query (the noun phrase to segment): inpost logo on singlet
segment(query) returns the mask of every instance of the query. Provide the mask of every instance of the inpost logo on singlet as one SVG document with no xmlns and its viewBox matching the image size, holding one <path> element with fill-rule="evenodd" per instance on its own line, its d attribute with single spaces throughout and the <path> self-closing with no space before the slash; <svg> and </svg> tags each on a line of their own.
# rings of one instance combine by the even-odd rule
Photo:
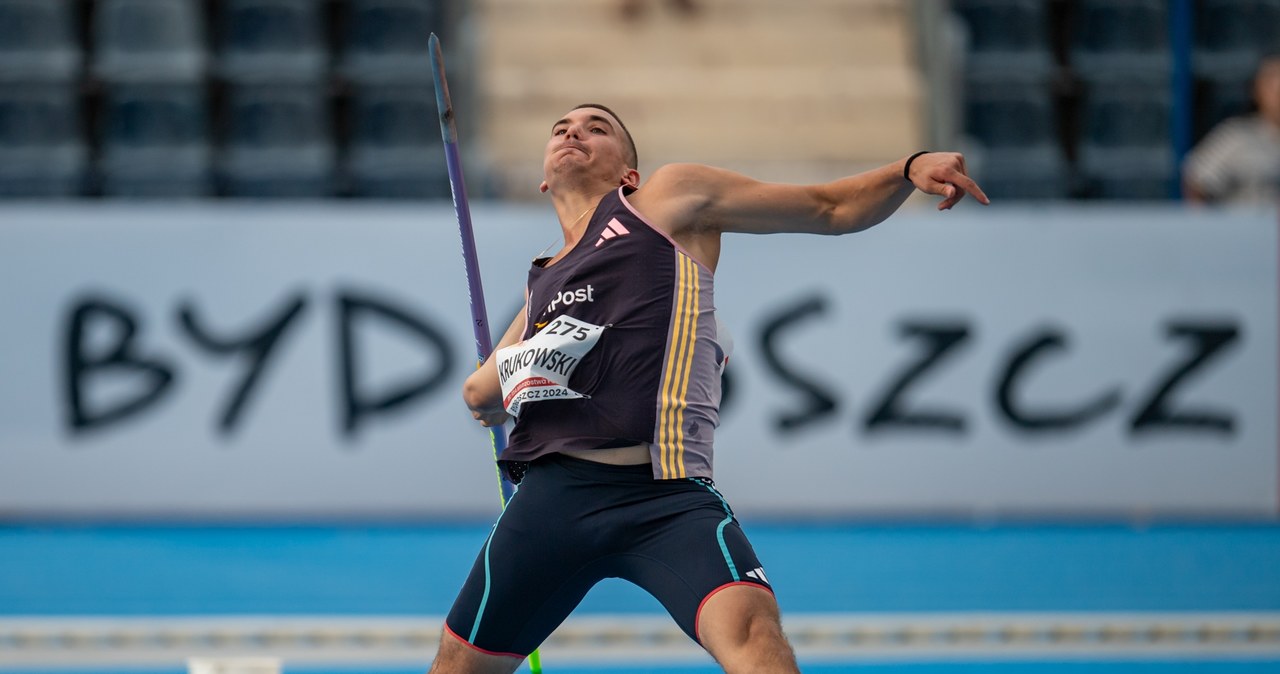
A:
<svg viewBox="0 0 1280 674">
<path fill-rule="evenodd" d="M 594 287 L 589 284 L 584 288 L 573 289 L 561 291 L 546 307 L 545 312 L 553 312 L 562 306 L 567 307 L 574 304 L 584 302 L 594 302 Z"/>
</svg>

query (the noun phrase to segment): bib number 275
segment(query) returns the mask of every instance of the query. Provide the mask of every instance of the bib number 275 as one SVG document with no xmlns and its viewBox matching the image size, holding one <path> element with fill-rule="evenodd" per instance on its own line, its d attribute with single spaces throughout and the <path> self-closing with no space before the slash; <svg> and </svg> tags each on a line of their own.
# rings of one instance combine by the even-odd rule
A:
<svg viewBox="0 0 1280 674">
<path fill-rule="evenodd" d="M 568 336 L 577 341 L 583 341 L 587 339 L 589 335 L 589 326 L 579 324 L 562 317 L 554 320 L 544 329 L 543 334 L 550 335 L 561 335 Z"/>
</svg>

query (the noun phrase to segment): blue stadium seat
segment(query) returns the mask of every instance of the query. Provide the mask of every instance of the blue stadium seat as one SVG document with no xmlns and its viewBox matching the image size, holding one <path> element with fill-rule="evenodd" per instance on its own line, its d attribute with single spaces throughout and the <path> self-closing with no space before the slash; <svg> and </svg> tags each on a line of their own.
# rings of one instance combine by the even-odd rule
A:
<svg viewBox="0 0 1280 674">
<path fill-rule="evenodd" d="M 968 154 L 971 169 L 977 181 L 989 197 L 1000 200 L 1043 200 L 1066 199 L 1070 194 L 1072 183 L 1071 171 L 1059 145 L 1040 145 L 1027 148 L 972 148 Z"/>
<path fill-rule="evenodd" d="M 166 197 L 197 197 L 212 194 L 206 97 L 202 86 L 181 84 L 116 84 L 107 90 L 103 119 L 101 175 L 103 193 L 109 196 Z"/>
<path fill-rule="evenodd" d="M 1096 73 L 1086 84 L 1081 107 L 1081 132 L 1078 149 L 1078 168 L 1088 186 L 1088 196 L 1106 199 L 1150 200 L 1168 199 L 1174 196 L 1177 178 L 1172 146 L 1172 100 L 1171 83 L 1167 73 L 1137 69 Z"/>
<path fill-rule="evenodd" d="M 234 85 L 228 95 L 225 116 L 227 136 L 219 163 L 220 179 L 227 195 L 251 197 L 324 197 L 334 192 L 335 155 L 326 87 L 322 85 Z"/>
<path fill-rule="evenodd" d="M 74 34 L 74 20 L 67 0 L 0 0 L 0 82 L 17 80 L 50 82 L 71 80 L 78 76 L 81 65 L 81 51 Z"/>
<path fill-rule="evenodd" d="M 1197 101 L 1197 112 L 1202 125 L 1211 125 L 1231 115 L 1240 114 L 1248 109 L 1251 103 L 1250 81 L 1262 54 L 1280 49 L 1280 0 L 1202 0 L 1196 3 L 1194 66 L 1197 77 L 1206 84 L 1202 90 L 1207 99 Z"/>
<path fill-rule="evenodd" d="M 1082 115 L 1082 144 L 1108 148 L 1165 146 L 1171 144 L 1171 85 L 1167 79 L 1153 79 L 1142 77 L 1117 77 L 1112 79 L 1100 79 L 1089 82 L 1084 95 Z"/>
<path fill-rule="evenodd" d="M 43 197 L 76 196 L 84 190 L 87 165 L 87 151 L 79 130 L 80 109 L 78 96 L 73 85 L 62 83 L 28 84 L 0 84 L 0 197 Z"/>
<path fill-rule="evenodd" d="M 1050 45 L 1049 19 L 1045 3 L 1041 0 L 955 0 L 951 6 L 969 28 L 969 47 L 967 69 L 971 72 L 990 71 L 994 72 L 1031 71 L 1040 74 L 1047 73 L 1053 66 Z"/>
<path fill-rule="evenodd" d="M 202 78 L 206 64 L 203 21 L 198 4 L 190 0 L 97 0 L 93 28 L 95 47 L 92 68 L 98 76 L 109 81 L 138 82 L 152 81 L 191 82 Z"/>
<path fill-rule="evenodd" d="M 1167 200 L 1174 196 L 1177 185 L 1178 176 L 1172 151 L 1167 147 L 1131 148 L 1102 148 L 1087 146 L 1080 149 L 1080 169 L 1089 185 L 1087 196 L 1111 200 Z"/>
<path fill-rule="evenodd" d="M 1195 4 L 1195 49 L 1205 52 L 1225 52 L 1250 51 L 1256 48 L 1256 35 L 1258 31 L 1254 9 L 1257 3 L 1252 0 L 1201 0 Z"/>
<path fill-rule="evenodd" d="M 368 82 L 387 81 L 430 81 L 428 38 L 431 32 L 441 32 L 444 23 L 443 4 L 440 0 L 349 0 L 341 71 L 355 80 Z"/>
<path fill-rule="evenodd" d="M 1199 52 L 1211 54 L 1242 54 L 1255 58 L 1260 53 L 1280 46 L 1280 0 L 1199 0 L 1195 4 L 1195 46 Z"/>
<path fill-rule="evenodd" d="M 328 55 L 324 41 L 324 24 L 321 4 L 312 0 L 226 0 L 220 7 L 219 25 L 221 37 L 219 70 L 227 78 L 236 81 L 319 81 L 326 76 Z"/>
<path fill-rule="evenodd" d="M 352 105 L 352 136 L 346 173 L 356 196 L 383 198 L 447 198 L 450 192 L 433 90 L 428 86 L 366 85 L 357 88 Z"/>
<path fill-rule="evenodd" d="M 1280 51 L 1280 31 L 1275 28 L 1280 25 L 1280 0 L 1258 0 L 1258 18 L 1255 26 L 1258 31 L 1260 50 L 1264 52 L 1273 52 Z"/>
<path fill-rule="evenodd" d="M 1171 59 L 1168 44 L 1168 12 L 1165 0 L 1079 0 L 1071 47 L 1071 63 L 1085 80 L 1119 71 L 1136 72 L 1168 73 L 1171 66 Z"/>
<path fill-rule="evenodd" d="M 1051 90 L 1046 82 L 1011 82 L 996 80 L 983 80 L 971 77 L 966 80 L 965 93 L 965 132 L 984 146 L 996 148 L 1041 146 L 1057 143 L 1057 125 Z"/>
</svg>

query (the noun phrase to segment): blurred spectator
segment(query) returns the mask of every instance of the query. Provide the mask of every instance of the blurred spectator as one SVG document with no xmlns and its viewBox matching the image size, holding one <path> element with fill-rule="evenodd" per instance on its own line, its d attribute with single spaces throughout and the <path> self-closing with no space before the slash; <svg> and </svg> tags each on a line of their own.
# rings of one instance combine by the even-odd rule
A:
<svg viewBox="0 0 1280 674">
<path fill-rule="evenodd" d="M 1200 202 L 1243 203 L 1280 203 L 1280 52 L 1266 54 L 1260 61 L 1253 80 L 1253 95 L 1257 113 L 1227 119 L 1209 132 L 1187 157 L 1183 174 L 1185 193 L 1189 200 Z"/>
</svg>

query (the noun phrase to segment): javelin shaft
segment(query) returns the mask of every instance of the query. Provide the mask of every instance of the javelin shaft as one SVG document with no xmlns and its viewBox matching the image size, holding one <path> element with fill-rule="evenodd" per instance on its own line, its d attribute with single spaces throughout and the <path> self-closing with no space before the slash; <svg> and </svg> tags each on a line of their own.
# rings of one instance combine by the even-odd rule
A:
<svg viewBox="0 0 1280 674">
<path fill-rule="evenodd" d="M 433 32 L 429 38 L 429 43 L 437 105 L 454 208 L 458 220 L 468 287 L 472 324 L 478 364 L 483 364 L 493 350 L 492 338 L 489 330 L 477 252 L 458 146 L 455 118 L 445 75 L 443 54 L 438 37 Z M 495 462 L 506 447 L 507 441 L 505 428 L 500 425 L 489 428 Z M 494 466 L 500 489 L 501 503 L 504 510 L 514 493 L 514 486 Z M 542 674 L 542 669 L 539 650 L 535 649 L 528 658 L 532 674 Z"/>
<path fill-rule="evenodd" d="M 468 287 L 472 324 L 478 363 L 482 364 L 493 350 L 492 338 L 489 329 L 474 234 L 458 146 L 455 119 L 444 68 L 444 60 L 439 40 L 433 32 L 430 36 L 430 49 L 435 90 L 452 198 L 459 227 Z M 506 447 L 507 440 L 505 430 L 501 425 L 489 428 L 495 461 Z M 502 504 L 506 506 L 514 492 L 514 486 L 498 472 Z"/>
</svg>

